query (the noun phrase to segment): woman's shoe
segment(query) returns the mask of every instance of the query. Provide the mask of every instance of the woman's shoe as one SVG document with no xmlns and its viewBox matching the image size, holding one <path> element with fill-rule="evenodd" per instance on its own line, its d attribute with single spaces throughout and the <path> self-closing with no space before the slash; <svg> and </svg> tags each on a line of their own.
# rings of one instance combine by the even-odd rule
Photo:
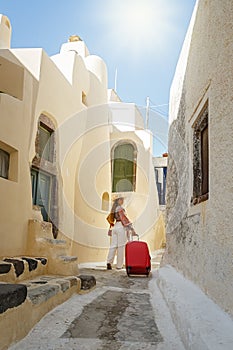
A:
<svg viewBox="0 0 233 350">
<path fill-rule="evenodd" d="M 107 270 L 112 270 L 112 267 L 110 263 L 107 263 Z"/>
</svg>

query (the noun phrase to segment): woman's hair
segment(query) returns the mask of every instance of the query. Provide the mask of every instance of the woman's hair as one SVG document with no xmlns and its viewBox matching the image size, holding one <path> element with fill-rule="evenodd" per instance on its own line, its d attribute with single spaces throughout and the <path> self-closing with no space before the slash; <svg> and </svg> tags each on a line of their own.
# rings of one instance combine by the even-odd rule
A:
<svg viewBox="0 0 233 350">
<path fill-rule="evenodd" d="M 115 213 L 116 209 L 119 204 L 118 203 L 119 199 L 123 198 L 121 197 L 122 198 L 118 198 L 114 200 L 111 210 L 111 213 Z"/>
</svg>

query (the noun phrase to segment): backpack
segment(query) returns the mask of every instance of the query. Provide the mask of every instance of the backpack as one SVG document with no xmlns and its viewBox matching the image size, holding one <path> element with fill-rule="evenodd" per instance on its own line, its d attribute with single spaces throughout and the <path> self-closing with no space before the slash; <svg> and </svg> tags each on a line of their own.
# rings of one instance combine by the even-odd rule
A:
<svg viewBox="0 0 233 350">
<path fill-rule="evenodd" d="M 111 212 L 107 217 L 106 219 L 110 225 L 110 226 L 114 226 L 115 216 L 113 212 Z"/>
</svg>

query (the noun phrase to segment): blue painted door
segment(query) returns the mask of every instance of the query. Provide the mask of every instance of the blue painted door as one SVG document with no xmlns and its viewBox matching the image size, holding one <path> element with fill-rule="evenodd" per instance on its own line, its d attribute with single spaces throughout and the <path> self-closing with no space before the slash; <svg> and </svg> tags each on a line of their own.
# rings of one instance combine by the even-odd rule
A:
<svg viewBox="0 0 233 350">
<path fill-rule="evenodd" d="M 43 218 L 44 221 L 49 221 L 50 206 L 51 190 L 51 176 L 43 172 L 39 171 L 35 169 L 32 169 L 31 172 L 32 188 L 32 192 L 33 204 L 38 206 L 41 207 L 41 211 Z"/>
</svg>

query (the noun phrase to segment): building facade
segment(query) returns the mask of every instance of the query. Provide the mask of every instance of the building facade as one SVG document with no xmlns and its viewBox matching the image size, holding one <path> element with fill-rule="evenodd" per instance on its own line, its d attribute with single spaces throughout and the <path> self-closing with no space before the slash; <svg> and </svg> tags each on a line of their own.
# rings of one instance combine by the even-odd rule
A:
<svg viewBox="0 0 233 350">
<path fill-rule="evenodd" d="M 233 297 L 231 292 L 233 285 L 232 252 L 233 242 L 232 232 L 233 196 L 232 180 L 233 162 L 231 155 L 233 149 L 233 117 L 232 93 L 233 83 L 233 50 L 232 35 L 233 9 L 231 0 L 199 0 L 196 5 L 178 63 L 170 94 L 170 121 L 167 190 L 167 249 L 165 262 L 170 264 L 196 283 L 216 302 L 227 311 L 233 314 Z"/>
<path fill-rule="evenodd" d="M 109 91 L 107 85 L 107 69 L 103 59 L 90 54 L 84 42 L 77 36 L 71 36 L 68 42 L 62 45 L 60 53 L 49 58 L 42 49 L 11 49 L 11 24 L 6 16 L 1 15 L 0 20 L 0 188 L 1 195 L 0 200 L 0 235 L 1 239 L 0 258 L 25 254 L 36 256 L 40 250 L 34 236 L 45 236 L 43 223 L 50 223 L 52 237 L 66 239 L 71 256 L 77 255 L 79 262 L 104 261 L 109 247 L 108 227 L 106 217 L 111 206 L 112 196 L 119 192 L 125 196 L 128 215 L 132 220 L 137 231 L 149 244 L 151 249 L 159 248 L 165 234 L 161 230 L 161 221 L 151 153 L 152 139 L 150 132 L 145 130 L 142 117 L 134 104 L 123 104 L 114 91 Z M 42 253 L 46 255 L 46 247 Z"/>
</svg>

